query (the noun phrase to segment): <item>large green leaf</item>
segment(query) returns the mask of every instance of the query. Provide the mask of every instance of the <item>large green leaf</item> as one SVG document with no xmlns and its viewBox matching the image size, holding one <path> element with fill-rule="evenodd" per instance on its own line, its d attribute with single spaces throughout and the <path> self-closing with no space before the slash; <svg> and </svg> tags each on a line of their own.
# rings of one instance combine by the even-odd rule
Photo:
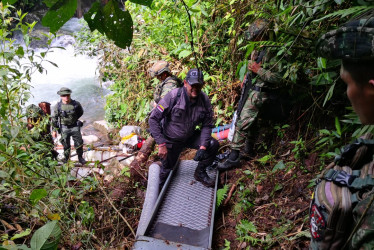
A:
<svg viewBox="0 0 374 250">
<path fill-rule="evenodd" d="M 18 1 L 19 0 L 2 0 L 2 3 L 12 5 Z"/>
<path fill-rule="evenodd" d="M 29 200 L 30 198 L 30 201 L 34 206 L 38 201 L 47 196 L 47 191 L 44 189 L 34 189 L 31 194 Z"/>
<path fill-rule="evenodd" d="M 124 11 L 120 9 L 117 2 L 110 0 L 105 6 L 102 11 L 103 12 L 104 20 L 105 33 L 109 39 L 113 40 L 117 46 L 122 47 L 120 48 L 125 48 L 131 45 L 132 38 L 133 32 L 133 22 L 130 14 L 128 11 Z"/>
<path fill-rule="evenodd" d="M 113 0 L 111 0 L 102 8 L 99 3 L 95 3 L 91 8 L 84 16 L 84 18 L 87 22 L 91 31 L 97 29 L 100 33 L 104 33 L 109 39 L 113 40 L 116 45 L 121 48 L 125 48 L 131 45 L 133 33 L 133 22 L 130 14 L 128 11 L 124 11 L 120 9 L 117 2 Z"/>
<path fill-rule="evenodd" d="M 32 238 L 30 243 L 33 250 L 41 250 L 39 249 L 48 250 L 57 249 L 58 244 L 61 236 L 61 230 L 58 224 L 58 221 L 54 220 L 49 222 L 35 232 Z"/>
<path fill-rule="evenodd" d="M 18 127 L 12 127 L 11 130 L 11 134 L 12 138 L 16 138 L 20 131 L 20 128 Z"/>
<path fill-rule="evenodd" d="M 43 18 L 42 20 L 42 24 L 50 28 L 50 32 L 52 33 L 56 33 L 74 14 L 77 8 L 77 0 L 58 0 L 49 10 Z"/>
<path fill-rule="evenodd" d="M 102 15 L 100 3 L 96 2 L 91 6 L 91 8 L 84 16 L 84 18 L 88 25 L 91 31 L 93 31 L 96 29 L 101 33 L 105 34 L 104 33 L 104 26 L 103 28 L 104 19 L 103 15 Z"/>
<path fill-rule="evenodd" d="M 43 1 L 45 5 L 49 8 L 51 7 L 59 1 L 60 0 L 45 0 Z"/>
<path fill-rule="evenodd" d="M 143 5 L 148 6 L 150 7 L 152 3 L 152 0 L 131 0 L 129 1 L 134 3 Z"/>
</svg>

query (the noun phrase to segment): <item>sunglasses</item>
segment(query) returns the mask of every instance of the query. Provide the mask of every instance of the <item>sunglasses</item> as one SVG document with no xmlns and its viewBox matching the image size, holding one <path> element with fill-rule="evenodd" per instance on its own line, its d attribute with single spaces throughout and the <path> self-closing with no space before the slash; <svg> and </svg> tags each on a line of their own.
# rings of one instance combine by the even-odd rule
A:
<svg viewBox="0 0 374 250">
<path fill-rule="evenodd" d="M 66 97 L 71 95 L 67 94 L 65 95 L 61 95 L 61 97 Z"/>
</svg>

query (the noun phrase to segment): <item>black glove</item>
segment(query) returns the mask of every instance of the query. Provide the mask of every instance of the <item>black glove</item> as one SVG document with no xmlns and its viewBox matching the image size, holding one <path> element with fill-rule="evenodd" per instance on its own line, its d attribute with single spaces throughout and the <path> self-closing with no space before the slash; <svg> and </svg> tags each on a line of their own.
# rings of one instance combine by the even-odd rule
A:
<svg viewBox="0 0 374 250">
<path fill-rule="evenodd" d="M 207 154 L 206 150 L 202 149 L 199 149 L 196 153 L 194 159 L 196 161 L 201 161 L 207 158 Z"/>
<path fill-rule="evenodd" d="M 79 120 L 77 120 L 77 123 L 76 123 L 78 127 L 82 127 L 83 126 L 83 122 Z"/>
</svg>

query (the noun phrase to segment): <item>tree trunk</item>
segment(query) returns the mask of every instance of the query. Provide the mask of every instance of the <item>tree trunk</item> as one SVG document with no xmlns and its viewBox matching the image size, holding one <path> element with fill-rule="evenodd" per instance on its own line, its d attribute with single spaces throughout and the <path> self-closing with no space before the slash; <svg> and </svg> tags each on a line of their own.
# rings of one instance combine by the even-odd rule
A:
<svg viewBox="0 0 374 250">
<path fill-rule="evenodd" d="M 76 14 L 78 18 L 81 18 L 83 15 L 82 9 L 82 5 L 81 0 L 78 0 L 77 3 L 77 9 Z"/>
</svg>

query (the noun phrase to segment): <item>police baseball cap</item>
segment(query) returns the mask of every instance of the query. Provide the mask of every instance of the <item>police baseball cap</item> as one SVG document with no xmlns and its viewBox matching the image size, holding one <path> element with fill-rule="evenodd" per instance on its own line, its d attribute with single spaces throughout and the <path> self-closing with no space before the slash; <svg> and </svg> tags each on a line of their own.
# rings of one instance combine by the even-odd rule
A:
<svg viewBox="0 0 374 250">
<path fill-rule="evenodd" d="M 69 88 L 63 87 L 56 93 L 61 96 L 64 95 L 70 95 L 72 92 Z"/>
<path fill-rule="evenodd" d="M 189 70 L 186 77 L 186 81 L 191 85 L 198 84 L 204 84 L 203 78 L 203 74 L 201 70 L 199 69 L 192 69 L 190 70 Z"/>
</svg>

